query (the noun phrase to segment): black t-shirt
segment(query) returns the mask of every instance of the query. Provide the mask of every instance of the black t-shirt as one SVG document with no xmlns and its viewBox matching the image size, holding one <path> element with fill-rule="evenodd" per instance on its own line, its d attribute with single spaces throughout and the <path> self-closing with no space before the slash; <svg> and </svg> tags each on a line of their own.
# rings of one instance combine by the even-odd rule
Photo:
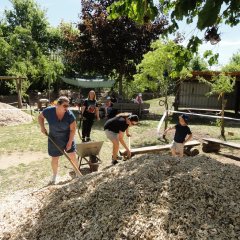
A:
<svg viewBox="0 0 240 240">
<path fill-rule="evenodd" d="M 83 104 L 84 107 L 85 105 L 85 109 L 83 115 L 84 117 L 94 119 L 95 117 L 96 110 L 97 104 L 96 100 L 92 100 L 86 99 Z"/>
<path fill-rule="evenodd" d="M 179 124 L 177 124 L 176 126 L 175 124 L 176 133 L 175 131 L 174 141 L 178 143 L 183 143 L 187 135 L 193 134 L 192 133 L 189 127 L 187 126 L 183 126 Z"/>
<path fill-rule="evenodd" d="M 106 121 L 104 125 L 104 130 L 106 130 L 106 129 L 113 132 L 118 133 L 121 131 L 121 132 L 125 132 L 125 131 L 128 127 L 129 126 L 126 122 L 126 119 L 123 117 L 116 117 L 112 118 Z"/>
</svg>

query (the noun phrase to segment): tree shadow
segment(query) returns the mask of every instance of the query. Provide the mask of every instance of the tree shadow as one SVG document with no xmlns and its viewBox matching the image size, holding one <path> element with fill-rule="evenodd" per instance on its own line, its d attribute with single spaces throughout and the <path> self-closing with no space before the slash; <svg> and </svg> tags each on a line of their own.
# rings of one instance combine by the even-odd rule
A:
<svg viewBox="0 0 240 240">
<path fill-rule="evenodd" d="M 61 187 L 57 187 L 45 198 L 46 202 L 36 217 L 19 227 L 19 234 L 13 239 L 125 239 L 225 239 L 229 236 L 237 237 L 232 227 L 236 225 L 233 216 L 240 213 L 238 208 L 232 209 L 239 204 L 237 192 L 240 187 L 238 167 L 231 165 L 225 165 L 213 159 L 202 156 L 182 159 L 181 162 L 171 157 L 166 156 L 162 160 L 160 155 L 145 155 L 118 165 L 101 172 L 97 172 L 83 177 L 78 181 L 74 181 Z"/>
</svg>

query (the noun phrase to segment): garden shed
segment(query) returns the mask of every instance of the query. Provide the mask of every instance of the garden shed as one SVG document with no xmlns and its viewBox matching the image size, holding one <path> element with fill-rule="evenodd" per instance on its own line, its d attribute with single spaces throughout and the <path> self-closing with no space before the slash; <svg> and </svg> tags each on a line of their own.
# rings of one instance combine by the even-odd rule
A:
<svg viewBox="0 0 240 240">
<path fill-rule="evenodd" d="M 214 71 L 192 71 L 192 77 L 181 82 L 179 88 L 179 90 L 176 96 L 175 102 L 175 106 L 177 109 L 182 108 L 188 108 L 211 109 L 221 109 L 221 101 L 218 100 L 218 95 L 207 96 L 207 93 L 210 92 L 210 86 L 205 83 L 198 80 L 198 77 L 202 77 L 207 80 L 210 80 L 214 76 L 220 74 L 222 72 Z M 236 114 L 240 111 L 240 72 L 232 72 L 227 74 L 232 77 L 235 77 L 236 81 L 233 92 L 229 94 L 226 94 L 227 103 L 226 110 L 234 110 Z"/>
</svg>

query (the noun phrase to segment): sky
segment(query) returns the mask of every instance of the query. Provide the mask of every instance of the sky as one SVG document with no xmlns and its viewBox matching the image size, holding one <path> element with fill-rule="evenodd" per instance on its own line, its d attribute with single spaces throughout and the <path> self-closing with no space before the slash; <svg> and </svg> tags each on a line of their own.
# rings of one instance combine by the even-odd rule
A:
<svg viewBox="0 0 240 240">
<path fill-rule="evenodd" d="M 200 55 L 202 55 L 205 50 L 211 50 L 215 53 L 219 53 L 219 66 L 214 66 L 212 70 L 220 68 L 219 67 L 227 64 L 234 53 L 237 53 L 240 48 L 240 27 L 236 26 L 232 28 L 228 26 L 221 25 L 219 29 L 221 40 L 218 44 L 212 45 L 209 43 L 204 43 L 200 48 Z M 68 22 L 77 23 L 79 20 L 79 15 L 81 11 L 81 0 L 37 0 L 37 2 L 41 8 L 46 10 L 46 13 L 48 20 L 52 26 L 58 26 L 61 21 Z M 180 32 L 184 32 L 187 40 L 193 35 L 191 34 L 196 34 L 200 37 L 202 37 L 203 33 L 197 31 L 193 26 L 181 23 Z M 12 4 L 7 0 L 0 0 L 0 16 L 5 8 L 10 9 Z"/>
</svg>

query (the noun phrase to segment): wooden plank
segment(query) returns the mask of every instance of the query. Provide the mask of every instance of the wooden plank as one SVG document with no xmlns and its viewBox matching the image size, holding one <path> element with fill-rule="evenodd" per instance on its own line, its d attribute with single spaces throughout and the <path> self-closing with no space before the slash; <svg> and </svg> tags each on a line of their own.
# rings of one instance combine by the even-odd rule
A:
<svg viewBox="0 0 240 240">
<path fill-rule="evenodd" d="M 210 112 L 220 112 L 223 110 L 219 109 L 213 109 L 199 108 L 181 108 L 181 110 L 197 111 Z"/>
<path fill-rule="evenodd" d="M 240 149 L 240 144 L 232 142 L 225 141 L 219 140 L 221 139 L 209 138 L 203 138 L 203 140 L 207 142 L 216 143 L 226 146 L 238 149 Z"/>
<path fill-rule="evenodd" d="M 159 152 L 161 151 L 170 149 L 172 144 L 168 144 L 166 145 L 159 145 L 143 147 L 139 148 L 131 149 L 131 153 L 134 155 L 138 154 L 151 153 Z M 192 147 L 200 145 L 200 142 L 196 140 L 193 140 L 188 142 L 183 146 L 186 147 Z M 122 155 L 125 151 L 120 151 Z"/>
</svg>

